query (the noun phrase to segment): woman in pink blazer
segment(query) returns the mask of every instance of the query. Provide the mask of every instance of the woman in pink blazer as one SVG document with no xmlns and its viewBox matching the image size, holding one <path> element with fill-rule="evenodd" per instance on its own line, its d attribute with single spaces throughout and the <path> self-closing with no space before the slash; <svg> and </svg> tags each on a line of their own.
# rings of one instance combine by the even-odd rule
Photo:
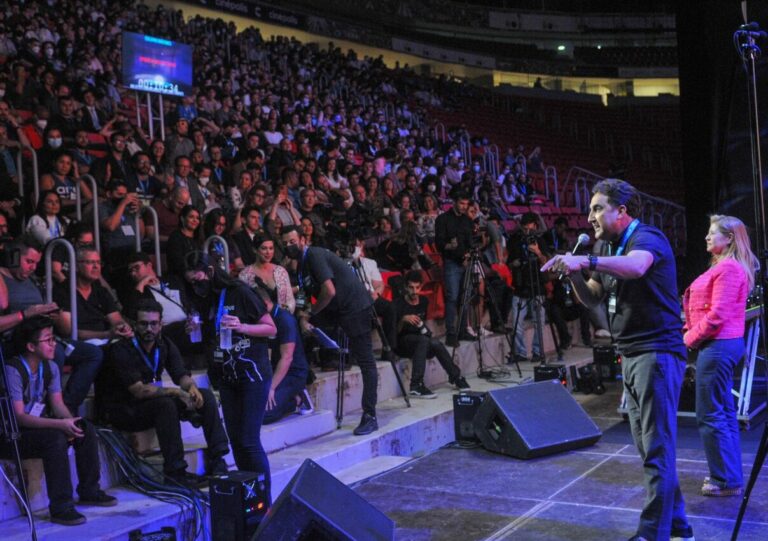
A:
<svg viewBox="0 0 768 541">
<path fill-rule="evenodd" d="M 746 299 L 754 284 L 754 273 L 758 263 L 750 248 L 750 242 L 744 225 L 738 218 L 714 214 L 710 219 L 710 228 L 706 237 L 707 251 L 712 255 L 710 268 L 693 281 L 684 294 L 683 305 L 686 318 L 684 341 L 689 348 L 698 350 L 696 365 L 696 417 L 711 475 L 705 478 L 701 491 L 704 496 L 736 496 L 741 494 L 743 482 L 739 429 L 732 393 L 734 368 L 744 354 L 744 339 Z"/>
</svg>

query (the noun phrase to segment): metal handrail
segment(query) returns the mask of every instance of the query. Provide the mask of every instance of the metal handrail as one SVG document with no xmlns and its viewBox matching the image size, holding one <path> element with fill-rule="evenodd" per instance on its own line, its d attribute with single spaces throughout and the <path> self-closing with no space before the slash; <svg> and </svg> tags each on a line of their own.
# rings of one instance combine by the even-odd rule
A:
<svg viewBox="0 0 768 541">
<path fill-rule="evenodd" d="M 545 177 L 544 181 L 545 187 L 545 194 L 548 200 L 550 197 L 551 193 L 556 207 L 560 208 L 560 196 L 558 188 L 558 180 L 556 166 L 546 166 L 544 173 Z M 553 186 L 552 190 L 550 190 L 550 182 Z"/>
<path fill-rule="evenodd" d="M 146 206 L 144 209 L 145 212 L 149 212 L 151 214 L 154 233 L 154 239 L 153 239 L 155 251 L 155 257 L 156 261 L 155 266 L 155 271 L 158 276 L 162 276 L 161 249 L 159 234 L 159 218 L 156 210 L 150 206 Z M 137 221 L 137 237 L 141 236 L 138 227 L 138 220 Z M 137 251 L 142 251 L 140 246 L 141 242 L 139 239 L 139 246 Z M 138 212 L 136 217 L 138 218 Z"/>
<path fill-rule="evenodd" d="M 446 141 L 446 132 L 445 125 L 441 122 L 439 122 L 434 125 L 434 137 L 435 141 L 440 140 L 444 145 Z"/>
<path fill-rule="evenodd" d="M 18 178 L 18 190 L 19 198 L 23 201 L 25 196 L 24 185 L 23 152 L 27 151 L 31 153 L 32 157 L 33 174 L 34 180 L 33 186 L 35 195 L 34 205 L 36 206 L 39 199 L 39 175 L 37 154 L 35 150 L 31 145 L 19 144 L 18 152 L 16 154 L 16 166 Z"/>
<path fill-rule="evenodd" d="M 224 270 L 229 273 L 230 265 L 229 250 L 228 245 L 225 239 L 218 235 L 210 235 L 205 241 L 203 245 L 203 252 L 207 254 L 209 251 L 210 246 L 213 241 L 219 242 L 223 246 L 224 260 L 225 265 Z"/>
<path fill-rule="evenodd" d="M 94 177 L 89 174 L 84 174 L 78 179 L 88 181 L 92 190 L 92 202 L 93 226 L 94 242 L 96 250 L 101 254 L 100 235 L 100 227 L 98 203 L 98 186 Z M 78 200 L 80 199 L 80 189 L 79 182 L 76 182 L 77 191 L 76 189 Z"/>
<path fill-rule="evenodd" d="M 52 256 L 53 250 L 56 245 L 60 244 L 64 246 L 68 252 L 69 268 L 69 275 L 68 279 L 69 283 L 71 326 L 71 339 L 74 341 L 78 339 L 76 273 L 76 257 L 74 248 L 70 242 L 62 238 L 56 238 L 48 242 L 46 246 L 44 256 L 45 260 L 46 284 L 46 302 L 49 303 L 53 302 Z"/>
</svg>

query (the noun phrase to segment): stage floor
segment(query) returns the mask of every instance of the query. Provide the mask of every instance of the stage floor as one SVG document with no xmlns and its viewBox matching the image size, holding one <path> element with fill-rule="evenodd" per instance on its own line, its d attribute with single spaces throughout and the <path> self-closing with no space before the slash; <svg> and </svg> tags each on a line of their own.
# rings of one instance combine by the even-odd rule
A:
<svg viewBox="0 0 768 541">
<path fill-rule="evenodd" d="M 634 535 L 644 497 L 641 464 L 631 440 L 629 428 L 616 411 L 620 383 L 610 383 L 606 395 L 588 397 L 582 405 L 605 433 L 596 445 L 581 450 L 525 461 L 491 453 L 481 448 L 468 449 L 449 446 L 353 486 L 358 493 L 396 522 L 397 541 L 514 540 L 534 541 L 623 540 Z M 704 498 L 698 490 L 709 471 L 693 419 L 681 419 L 679 425 L 677 466 L 689 518 L 698 541 L 729 539 L 742 498 Z M 752 494 L 739 539 L 745 541 L 765 541 L 768 537 L 768 468 L 766 464 Z M 764 425 L 759 418 L 750 432 L 742 432 L 744 474 L 746 483 Z"/>
</svg>

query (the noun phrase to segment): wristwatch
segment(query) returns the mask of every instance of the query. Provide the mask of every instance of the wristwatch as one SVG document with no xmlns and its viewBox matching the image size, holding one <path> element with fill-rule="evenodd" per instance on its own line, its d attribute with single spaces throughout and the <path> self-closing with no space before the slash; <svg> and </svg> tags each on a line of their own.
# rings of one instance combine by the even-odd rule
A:
<svg viewBox="0 0 768 541">
<path fill-rule="evenodd" d="M 589 271 L 595 271 L 598 263 L 598 256 L 591 254 L 587 256 L 589 263 Z"/>
</svg>

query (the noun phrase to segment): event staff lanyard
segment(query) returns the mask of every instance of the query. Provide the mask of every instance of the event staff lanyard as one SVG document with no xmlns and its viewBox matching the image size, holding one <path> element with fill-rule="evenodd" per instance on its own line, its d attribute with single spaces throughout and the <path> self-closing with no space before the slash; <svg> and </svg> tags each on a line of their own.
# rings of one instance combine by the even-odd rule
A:
<svg viewBox="0 0 768 541">
<path fill-rule="evenodd" d="M 149 179 L 142 181 L 141 179 L 137 179 L 140 188 L 140 192 L 144 194 L 145 195 L 149 195 Z"/>
<path fill-rule="evenodd" d="M 40 363 L 38 366 L 38 381 L 39 379 L 38 388 L 38 394 L 36 402 L 42 402 L 43 397 L 45 392 L 43 380 L 43 368 Z M 28 375 L 30 382 L 32 378 L 31 369 L 29 365 L 24 357 L 20 355 L 19 357 Z"/>
<path fill-rule="evenodd" d="M 639 219 L 635 219 L 627 228 L 624 233 L 621 240 L 619 246 L 616 251 L 616 256 L 621 256 L 630 237 L 639 224 Z"/>
<path fill-rule="evenodd" d="M 305 264 L 306 259 L 308 251 L 308 247 L 305 247 L 302 256 L 301 261 L 299 266 L 298 279 L 299 289 L 303 291 L 303 275 Z"/>
<path fill-rule="evenodd" d="M 639 224 L 639 219 L 635 219 L 627 228 L 623 234 L 615 255 L 620 256 L 622 255 L 629 239 Z M 615 315 L 617 311 L 617 294 L 615 289 L 609 294 L 608 301 L 608 313 L 611 315 Z M 610 254 L 610 244 L 609 246 L 609 256 Z"/>
<path fill-rule="evenodd" d="M 215 322 L 215 327 L 217 332 L 220 332 L 221 320 L 224 314 L 224 305 L 225 299 L 226 289 L 222 289 L 220 294 L 220 298 L 216 317 Z"/>
<path fill-rule="evenodd" d="M 132 340 L 134 346 L 141 356 L 146 365 L 152 370 L 153 376 L 153 381 L 160 381 L 160 377 L 158 373 L 159 363 L 159 347 L 155 344 L 154 353 L 154 366 L 150 361 L 143 350 L 140 346 L 135 336 Z"/>
</svg>

